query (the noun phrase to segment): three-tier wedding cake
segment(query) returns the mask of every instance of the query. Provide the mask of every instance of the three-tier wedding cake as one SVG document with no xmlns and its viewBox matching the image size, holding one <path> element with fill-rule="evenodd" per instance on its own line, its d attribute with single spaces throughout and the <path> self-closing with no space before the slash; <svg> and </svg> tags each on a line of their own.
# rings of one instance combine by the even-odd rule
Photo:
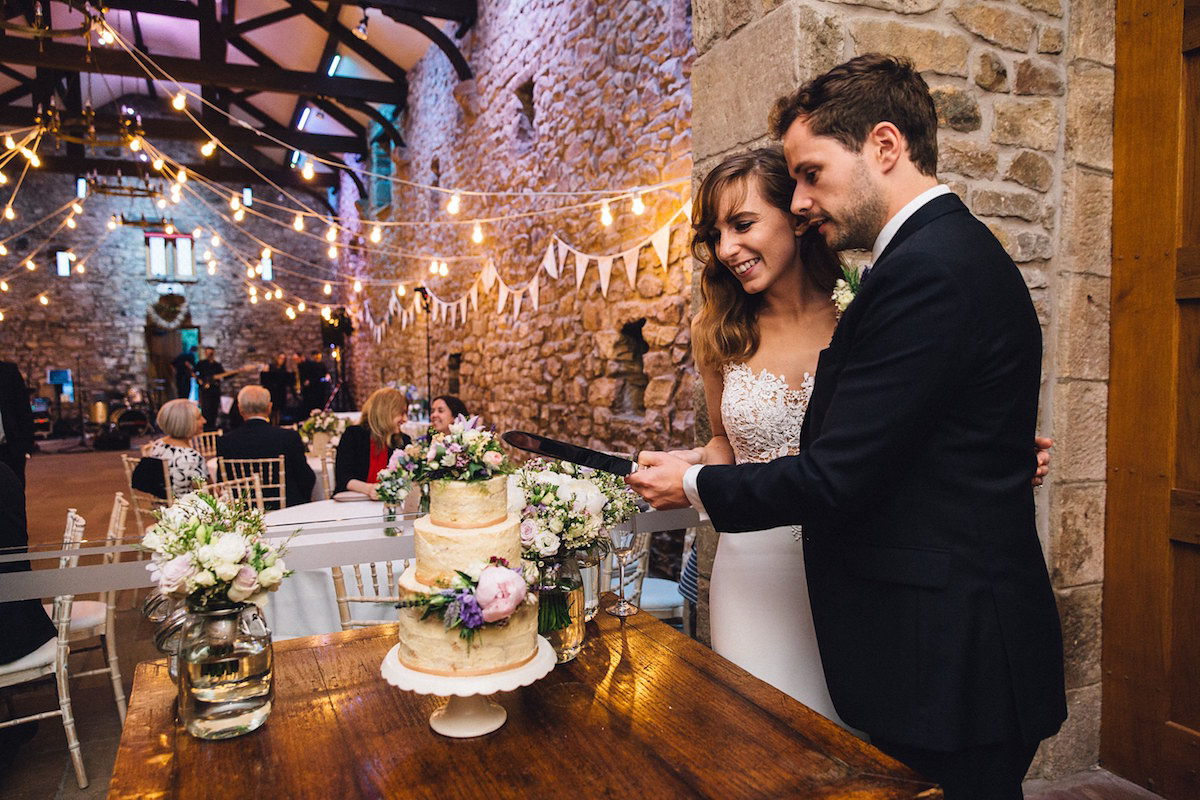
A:
<svg viewBox="0 0 1200 800">
<path fill-rule="evenodd" d="M 521 546 L 519 536 L 519 515 L 508 512 L 506 476 L 500 474 L 485 480 L 433 480 L 430 485 L 430 513 L 414 521 L 415 560 L 399 579 L 401 599 L 398 658 L 407 668 L 432 674 L 461 676 L 486 674 L 516 667 L 530 660 L 537 651 L 537 601 L 521 574 Z"/>
</svg>

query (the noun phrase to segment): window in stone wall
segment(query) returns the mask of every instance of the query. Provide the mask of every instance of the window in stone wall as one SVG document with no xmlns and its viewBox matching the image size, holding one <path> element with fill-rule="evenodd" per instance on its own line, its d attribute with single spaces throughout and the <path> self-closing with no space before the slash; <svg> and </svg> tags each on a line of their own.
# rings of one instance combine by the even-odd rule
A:
<svg viewBox="0 0 1200 800">
<path fill-rule="evenodd" d="M 460 393 L 460 371 L 462 359 L 462 353 L 451 353 L 448 357 L 448 363 L 447 394 L 458 396 Z"/>
<path fill-rule="evenodd" d="M 373 201 L 376 208 L 390 206 L 392 202 L 392 184 L 390 179 L 393 169 L 389 141 L 382 134 L 371 142 L 371 169 L 374 174 L 373 181 Z"/>
<path fill-rule="evenodd" d="M 145 238 L 147 253 L 147 278 L 151 280 L 164 281 L 195 281 L 196 277 L 192 236 L 184 234 L 147 233 Z"/>
<path fill-rule="evenodd" d="M 649 349 L 642 332 L 646 322 L 645 317 L 624 324 L 621 329 L 621 336 L 616 344 L 614 356 L 616 361 L 611 371 L 613 376 L 620 380 L 620 387 L 612 410 L 617 414 L 643 414 L 645 410 L 644 393 L 649 379 L 644 370 L 643 357 Z"/>
<path fill-rule="evenodd" d="M 533 139 L 535 114 L 534 103 L 534 82 L 531 77 L 517 88 L 515 93 L 519 103 L 520 117 L 516 128 L 518 139 L 527 140 Z"/>
</svg>

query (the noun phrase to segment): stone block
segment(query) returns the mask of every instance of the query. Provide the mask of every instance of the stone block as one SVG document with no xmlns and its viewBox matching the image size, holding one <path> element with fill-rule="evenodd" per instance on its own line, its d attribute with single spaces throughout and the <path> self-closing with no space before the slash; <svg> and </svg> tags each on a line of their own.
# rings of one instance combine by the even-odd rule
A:
<svg viewBox="0 0 1200 800">
<path fill-rule="evenodd" d="M 1065 681 L 1068 688 L 1077 688 L 1098 682 L 1100 678 L 1102 586 L 1097 584 L 1055 591 L 1063 634 L 1064 662 Z"/>
<path fill-rule="evenodd" d="M 975 3 L 963 3 L 951 11 L 952 16 L 968 31 L 1002 48 L 1022 52 L 1028 49 L 1035 28 L 1033 20 L 1026 15 L 997 5 L 986 5 Z"/>
<path fill-rule="evenodd" d="M 648 321 L 643 328 L 642 333 L 644 340 L 652 347 L 666 347 L 672 344 L 675 338 L 678 329 L 673 325 L 665 325 Z"/>
<path fill-rule="evenodd" d="M 1099 759 L 1101 709 L 1101 686 L 1099 682 L 1070 690 L 1066 693 L 1068 716 L 1057 735 L 1042 742 L 1026 777 L 1054 780 L 1094 767 Z"/>
<path fill-rule="evenodd" d="M 1059 377 L 1106 381 L 1109 375 L 1110 283 L 1106 277 L 1075 273 L 1063 273 L 1059 279 L 1059 293 L 1060 297 L 1057 366 Z"/>
<path fill-rule="evenodd" d="M 1068 77 L 1070 91 L 1067 97 L 1066 142 L 1066 155 L 1077 163 L 1103 170 L 1112 170 L 1114 71 L 1110 68 L 1084 63 L 1071 66 Z"/>
<path fill-rule="evenodd" d="M 819 74 L 842 60 L 841 37 L 837 21 L 809 8 L 789 5 L 775 10 L 769 16 L 744 27 L 733 36 L 715 43 L 695 61 L 692 72 L 692 150 L 697 160 L 721 153 L 739 145 L 755 141 L 765 135 L 769 111 L 778 97 L 794 90 L 805 80 Z"/>
<path fill-rule="evenodd" d="M 1044 193 L 1049 190 L 1052 184 L 1055 172 L 1054 166 L 1049 159 L 1037 153 L 1030 151 L 1021 151 L 1010 163 L 1004 175 L 1004 179 L 1013 181 L 1027 187 Z"/>
<path fill-rule="evenodd" d="M 1062 218 L 1062 240 L 1065 252 L 1071 259 L 1072 268 L 1077 271 L 1107 276 L 1111 275 L 1112 261 L 1111 231 L 1112 221 L 1112 177 L 1107 174 L 1076 168 L 1068 170 L 1064 178 Z"/>
<path fill-rule="evenodd" d="M 972 140 L 943 138 L 939 143 L 939 154 L 938 171 L 939 175 L 949 172 L 969 178 L 977 178 L 990 179 L 995 177 L 998 158 L 995 148 L 981 146 Z"/>
<path fill-rule="evenodd" d="M 1059 136 L 1059 106 L 1054 100 L 1047 98 L 1028 99 L 998 98 L 993 105 L 994 121 L 990 140 L 997 144 L 1013 145 L 1043 151 L 1055 151 Z"/>
<path fill-rule="evenodd" d="M 757 5 L 756 0 L 724 0 L 724 30 L 727 37 L 756 19 Z"/>
<path fill-rule="evenodd" d="M 906 15 L 912 15 L 923 14 L 936 8 L 940 5 L 940 0 L 839 0 L 844 5 L 860 5 Z"/>
<path fill-rule="evenodd" d="M 1026 231 L 1021 231 L 1014 236 L 1008 237 L 1005 246 L 1011 258 L 1018 264 L 1023 264 L 1028 262 L 1049 259 L 1054 255 L 1054 240 L 1045 234 Z"/>
<path fill-rule="evenodd" d="M 637 277 L 636 287 L 639 295 L 645 298 L 652 298 L 661 296 L 664 292 L 666 288 L 663 279 L 657 271 L 643 270 Z"/>
<path fill-rule="evenodd" d="M 1051 512 L 1053 521 L 1050 549 L 1050 574 L 1054 585 L 1063 588 L 1099 583 L 1103 580 L 1105 520 L 1105 486 L 1101 483 L 1071 484 L 1055 485 L 1055 454 L 1052 448 L 1050 481 L 1055 487 L 1052 493 Z"/>
<path fill-rule="evenodd" d="M 1033 11 L 1041 12 L 1053 17 L 1060 18 L 1063 16 L 1063 7 L 1062 0 L 1021 0 L 1021 5 Z"/>
<path fill-rule="evenodd" d="M 1014 94 L 1021 95 L 1062 95 L 1064 91 L 1064 83 L 1058 67 L 1052 63 L 1024 59 L 1017 62 L 1013 87 Z"/>
<path fill-rule="evenodd" d="M 676 367 L 676 363 L 673 359 L 671 353 L 664 351 L 652 351 L 647 353 L 643 356 L 642 371 L 647 375 L 652 377 L 662 375 L 674 375 Z"/>
<path fill-rule="evenodd" d="M 971 132 L 979 129 L 981 124 L 981 115 L 979 105 L 973 96 L 968 92 L 956 87 L 936 87 L 931 90 L 940 127 L 948 127 L 959 132 Z"/>
<path fill-rule="evenodd" d="M 676 381 L 673 375 L 661 375 L 650 379 L 646 387 L 643 400 L 646 409 L 665 409 L 669 404 L 676 385 Z"/>
<path fill-rule="evenodd" d="M 968 72 L 969 39 L 961 34 L 917 26 L 904 22 L 865 19 L 852 22 L 851 35 L 855 43 L 855 52 L 884 52 L 910 59 L 919 71 L 959 77 L 965 77 Z"/>
<path fill-rule="evenodd" d="M 1112 67 L 1115 63 L 1115 0 L 1072 0 L 1068 42 L 1068 61 L 1072 63 L 1081 60 L 1085 60 Z"/>
<path fill-rule="evenodd" d="M 1042 211 L 1039 195 L 1027 192 L 1010 192 L 983 189 L 974 191 L 971 198 L 972 211 L 978 216 L 987 217 L 1015 217 L 1029 221 L 1034 221 L 1040 218 Z"/>
<path fill-rule="evenodd" d="M 1103 481 L 1106 474 L 1107 409 L 1108 387 L 1104 381 L 1060 380 L 1054 387 L 1052 400 L 1055 438 L 1056 481 Z"/>
<path fill-rule="evenodd" d="M 1058 54 L 1062 52 L 1065 46 L 1065 36 L 1061 28 L 1046 26 L 1039 31 L 1036 48 L 1038 53 L 1045 54 Z"/>
<path fill-rule="evenodd" d="M 992 92 L 1008 92 L 1008 75 L 1007 68 L 1004 63 L 996 54 L 989 51 L 981 52 L 977 60 L 974 80 L 978 86 Z"/>
</svg>

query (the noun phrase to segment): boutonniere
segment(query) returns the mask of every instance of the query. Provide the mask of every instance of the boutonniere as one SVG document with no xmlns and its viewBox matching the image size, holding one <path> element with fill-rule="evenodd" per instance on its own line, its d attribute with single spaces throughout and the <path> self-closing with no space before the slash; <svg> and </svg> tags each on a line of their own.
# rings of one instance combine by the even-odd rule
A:
<svg viewBox="0 0 1200 800">
<path fill-rule="evenodd" d="M 836 314 L 839 320 L 846 309 L 855 298 L 860 288 L 861 282 L 861 277 L 859 272 L 856 268 L 843 264 L 841 268 L 843 277 L 837 279 L 831 297 L 835 306 Z"/>
</svg>

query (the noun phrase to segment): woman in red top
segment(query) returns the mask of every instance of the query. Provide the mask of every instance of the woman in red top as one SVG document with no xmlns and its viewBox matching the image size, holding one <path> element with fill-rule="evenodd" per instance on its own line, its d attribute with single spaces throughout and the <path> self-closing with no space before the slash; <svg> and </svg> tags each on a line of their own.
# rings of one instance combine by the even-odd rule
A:
<svg viewBox="0 0 1200 800">
<path fill-rule="evenodd" d="M 385 467 L 393 450 L 408 444 L 411 440 L 400 430 L 407 417 L 407 400 L 402 392 L 389 388 L 380 388 L 370 395 L 363 407 L 360 424 L 347 427 L 338 443 L 335 464 L 335 493 L 347 490 L 359 492 L 374 500 L 378 498 L 376 491 L 376 474 Z"/>
</svg>

